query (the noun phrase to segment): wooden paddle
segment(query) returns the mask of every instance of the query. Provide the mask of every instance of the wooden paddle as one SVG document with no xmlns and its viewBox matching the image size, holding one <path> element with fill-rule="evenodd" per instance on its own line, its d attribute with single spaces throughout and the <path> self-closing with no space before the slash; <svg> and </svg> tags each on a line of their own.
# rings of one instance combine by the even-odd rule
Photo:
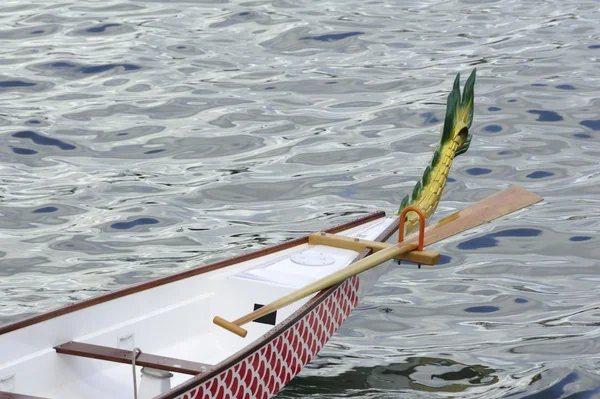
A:
<svg viewBox="0 0 600 399">
<path fill-rule="evenodd" d="M 424 245 L 428 245 L 455 235 L 536 203 L 543 199 L 539 196 L 516 186 L 512 186 L 460 211 L 453 214 L 428 227 L 425 231 Z M 414 233 L 401 243 L 379 251 L 329 275 L 288 294 L 232 322 L 217 316 L 213 319 L 214 323 L 242 337 L 246 337 L 247 331 L 239 326 L 245 324 L 317 292 L 342 282 L 346 279 L 370 269 L 397 256 L 417 249 L 418 236 Z"/>
</svg>

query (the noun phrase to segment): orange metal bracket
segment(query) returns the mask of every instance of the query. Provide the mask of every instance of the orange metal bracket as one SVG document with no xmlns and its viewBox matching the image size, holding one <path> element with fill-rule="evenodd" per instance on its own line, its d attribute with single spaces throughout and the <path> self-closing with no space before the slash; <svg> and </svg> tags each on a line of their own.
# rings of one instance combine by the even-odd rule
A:
<svg viewBox="0 0 600 399">
<path fill-rule="evenodd" d="M 423 252 L 424 242 L 425 219 L 426 219 L 424 212 L 421 209 L 414 206 L 408 206 L 402 210 L 400 215 L 399 230 L 398 243 L 402 242 L 404 239 L 404 230 L 406 214 L 410 211 L 415 211 L 418 215 L 420 220 L 419 235 L 418 250 Z"/>
</svg>

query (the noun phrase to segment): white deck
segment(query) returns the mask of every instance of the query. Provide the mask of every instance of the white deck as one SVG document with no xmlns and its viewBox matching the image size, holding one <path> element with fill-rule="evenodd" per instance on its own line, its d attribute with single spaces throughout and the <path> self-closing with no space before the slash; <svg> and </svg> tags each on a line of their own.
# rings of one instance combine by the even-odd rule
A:
<svg viewBox="0 0 600 399">
<path fill-rule="evenodd" d="M 248 345 L 271 329 L 270 325 L 251 323 L 244 326 L 248 331 L 248 337 L 243 339 L 212 324 L 213 317 L 217 315 L 232 320 L 253 310 L 254 303 L 266 304 L 291 291 L 348 265 L 358 254 L 354 251 L 304 244 L 280 252 L 129 295 L 70 313 L 30 326 L 0 336 L 0 390 L 49 398 L 133 398 L 131 366 L 93 359 L 57 354 L 52 347 L 71 341 L 75 341 L 131 350 L 136 347 L 147 353 L 211 364 L 216 364 Z M 344 235 L 374 240 L 394 219 L 383 218 L 346 231 Z M 361 295 L 385 270 L 386 266 L 382 265 L 361 276 Z M 306 258 L 321 259 L 326 266 L 303 266 L 291 260 L 290 256 L 300 254 Z M 309 298 L 277 312 L 277 323 L 281 322 L 306 302 Z M 176 373 L 170 384 L 174 386 L 192 377 Z"/>
</svg>

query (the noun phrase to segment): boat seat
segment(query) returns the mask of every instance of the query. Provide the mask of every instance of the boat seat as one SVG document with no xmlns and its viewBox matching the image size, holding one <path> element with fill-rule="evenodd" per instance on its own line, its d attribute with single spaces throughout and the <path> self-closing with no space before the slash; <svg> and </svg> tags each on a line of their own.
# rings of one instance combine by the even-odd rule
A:
<svg viewBox="0 0 600 399">
<path fill-rule="evenodd" d="M 0 399 L 46 399 L 40 397 L 13 393 L 0 391 Z"/>
<path fill-rule="evenodd" d="M 90 358 L 127 364 L 132 364 L 132 351 L 109 347 L 89 344 L 72 341 L 55 347 L 56 353 Z M 145 353 L 141 352 L 136 359 L 136 365 L 173 372 L 193 375 L 197 375 L 206 372 L 212 365 Z"/>
</svg>

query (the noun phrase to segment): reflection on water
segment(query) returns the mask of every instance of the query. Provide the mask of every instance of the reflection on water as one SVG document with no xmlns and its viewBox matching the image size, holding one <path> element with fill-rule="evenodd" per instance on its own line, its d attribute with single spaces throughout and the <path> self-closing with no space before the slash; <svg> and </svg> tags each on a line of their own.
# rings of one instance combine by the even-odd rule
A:
<svg viewBox="0 0 600 399">
<path fill-rule="evenodd" d="M 525 390 L 519 389 L 512 389 L 517 392 L 514 392 L 504 396 L 506 398 L 519 397 L 523 399 L 539 399 L 554 398 L 577 399 L 592 399 L 597 397 L 600 392 L 600 380 L 597 374 L 580 368 L 575 371 L 557 369 L 550 372 L 544 372 L 534 375 L 529 383 L 531 390 L 535 390 L 535 393 L 527 394 Z M 581 390 L 580 386 L 591 386 L 594 388 Z"/>
<path fill-rule="evenodd" d="M 536 237 L 542 235 L 542 230 L 529 228 L 519 228 L 517 229 L 510 229 L 488 234 L 462 242 L 463 243 L 458 244 L 457 248 L 463 250 L 476 249 L 480 248 L 493 247 L 498 245 L 498 240 L 495 238 L 502 237 Z"/>
<path fill-rule="evenodd" d="M 394 211 L 428 162 L 444 116 L 444 103 L 455 75 L 478 69 L 472 147 L 454 165 L 436 220 L 515 183 L 544 196 L 545 202 L 431 247 L 443 253 L 439 266 L 418 268 L 405 262 L 391 269 L 285 395 L 321 395 L 373 398 L 418 397 L 598 397 L 600 278 L 600 17 L 597 0 L 528 2 L 509 0 L 324 1 L 314 2 L 65 1 L 54 4 L 17 0 L 1 3 L 3 55 L 0 65 L 0 235 L 0 324 L 145 280 L 312 232 L 378 210 Z"/>
<path fill-rule="evenodd" d="M 405 362 L 373 367 L 357 367 L 347 371 L 333 378 L 326 376 L 299 377 L 292 381 L 278 396 L 282 398 L 302 397 L 313 392 L 314 387 L 319 387 L 320 394 L 329 397 L 348 397 L 347 392 L 357 392 L 361 390 L 365 392 L 390 391 L 402 396 L 403 393 L 412 391 L 423 392 L 457 393 L 462 392 L 471 387 L 485 386 L 495 384 L 499 381 L 494 369 L 481 365 L 466 365 L 448 359 L 426 358 L 407 358 Z"/>
</svg>

